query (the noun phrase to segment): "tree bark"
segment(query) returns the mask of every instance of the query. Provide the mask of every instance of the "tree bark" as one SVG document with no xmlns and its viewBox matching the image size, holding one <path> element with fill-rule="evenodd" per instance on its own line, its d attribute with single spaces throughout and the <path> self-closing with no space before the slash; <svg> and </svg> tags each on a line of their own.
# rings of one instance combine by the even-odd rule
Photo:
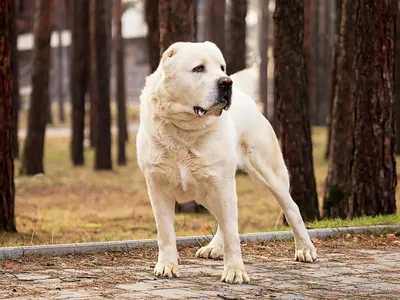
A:
<svg viewBox="0 0 400 300">
<path fill-rule="evenodd" d="M 327 110 L 326 92 L 327 92 L 325 83 L 327 82 L 325 64 L 326 41 L 324 39 L 325 13 L 326 5 L 328 0 L 324 1 L 314 1 L 316 6 L 315 11 L 315 17 L 313 30 L 315 31 L 313 35 L 314 39 L 313 45 L 314 49 L 314 54 L 313 52 L 315 74 L 314 89 L 314 96 L 312 104 L 311 124 L 320 126 L 325 125 L 325 121 Z"/>
<path fill-rule="evenodd" d="M 268 64 L 269 60 L 268 56 L 269 20 L 269 0 L 264 1 L 260 1 L 261 16 L 260 35 L 259 45 L 260 49 L 259 85 L 260 97 L 261 102 L 263 105 L 263 113 L 266 118 L 268 118 Z"/>
<path fill-rule="evenodd" d="M 178 41 L 193 42 L 195 41 L 194 18 L 194 1 L 188 0 L 159 0 L 159 14 L 160 36 L 160 54 L 162 54 L 169 46 Z"/>
<path fill-rule="evenodd" d="M 40 173 L 44 173 L 43 162 L 45 133 L 46 123 L 50 105 L 49 94 L 49 81 L 50 59 L 51 52 L 50 49 L 50 41 L 52 28 L 54 7 L 54 0 L 37 0 L 36 4 L 36 8 L 34 32 L 34 56 L 32 70 L 32 89 L 30 105 L 28 116 L 28 130 L 24 146 L 23 155 L 21 163 L 21 175 L 34 175 Z"/>
<path fill-rule="evenodd" d="M 246 68 L 246 26 L 247 4 L 247 0 L 236 0 L 231 3 L 230 25 L 230 29 L 229 48 L 227 60 L 227 71 L 231 74 L 235 73 L 242 70 Z"/>
<path fill-rule="evenodd" d="M 90 32 L 89 45 L 89 69 L 90 67 L 89 76 L 89 82 L 90 104 L 90 129 L 89 133 L 90 147 L 95 148 L 96 141 L 97 125 L 97 105 L 98 99 L 97 88 L 96 73 L 97 75 L 95 56 L 96 45 L 95 38 L 95 0 L 90 0 L 89 11 L 89 28 Z"/>
<path fill-rule="evenodd" d="M 353 148 L 353 136 L 354 94 L 356 74 L 354 68 L 354 64 L 355 54 L 354 50 L 356 37 L 355 34 L 355 19 L 357 11 L 357 3 L 353 0 L 342 0 L 342 12 L 339 42 L 338 59 L 336 69 L 336 76 L 337 80 L 332 113 L 331 136 L 330 154 L 328 164 L 328 175 L 326 180 L 323 210 L 323 216 L 327 218 L 345 218 L 348 214 L 348 205 L 350 174 L 351 152 Z"/>
<path fill-rule="evenodd" d="M 336 9 L 335 7 L 336 12 L 335 23 L 334 46 L 334 58 L 332 68 L 332 72 L 330 90 L 331 90 L 330 95 L 330 112 L 329 117 L 327 121 L 327 129 L 328 131 L 326 148 L 324 156 L 327 160 L 330 155 L 330 147 L 332 140 L 332 127 L 333 109 L 336 90 L 338 81 L 337 78 L 338 77 L 337 70 L 338 59 L 340 54 L 340 32 L 341 20 L 342 10 L 341 12 L 342 4 L 342 0 L 335 0 Z"/>
<path fill-rule="evenodd" d="M 2 0 L 0 4 L 0 71 L 0 151 L 0 231 L 16 232 L 16 228 L 14 210 L 15 195 L 14 174 L 13 149 L 13 101 L 12 97 L 13 93 L 12 86 L 12 52 L 16 51 L 16 48 L 13 48 L 13 27 L 15 7 L 15 1 L 11 0 Z"/>
<path fill-rule="evenodd" d="M 400 2 L 397 0 L 396 15 L 396 41 L 395 46 L 396 44 L 395 63 L 395 100 L 396 128 L 396 150 L 397 154 L 400 154 Z"/>
<path fill-rule="evenodd" d="M 124 41 L 122 35 L 122 24 L 121 19 L 122 15 L 121 2 L 123 0 L 116 0 L 116 14 L 115 18 L 116 26 L 116 47 L 115 51 L 116 65 L 117 70 L 116 73 L 116 91 L 117 109 L 118 131 L 118 165 L 126 165 L 127 159 L 126 160 L 125 146 L 128 136 L 127 124 L 125 96 L 125 64 L 124 60 L 125 56 L 124 47 Z"/>
<path fill-rule="evenodd" d="M 191 42 L 195 41 L 195 35 L 194 25 L 195 21 L 194 16 L 194 1 L 190 0 L 159 0 L 159 11 L 160 33 L 160 55 L 172 44 L 179 41 Z M 197 212 L 197 207 L 194 201 L 176 205 L 176 210 L 182 212 Z"/>
<path fill-rule="evenodd" d="M 225 0 L 207 0 L 206 33 L 207 40 L 212 42 L 216 44 L 219 48 L 223 54 L 226 59 L 226 50 L 225 46 L 226 42 L 225 37 L 225 11 L 226 7 Z M 228 65 L 228 70 L 230 68 Z"/>
<path fill-rule="evenodd" d="M 305 56 L 303 51 L 304 23 L 303 13 L 304 5 L 303 0 L 295 0 L 291 1 L 277 1 L 274 14 L 275 30 L 275 49 L 274 53 L 275 63 L 275 83 L 282 148 L 284 158 L 292 178 L 291 185 L 291 195 L 298 206 L 305 221 L 310 221 L 319 218 L 318 203 L 313 164 L 309 109 Z"/>
<path fill-rule="evenodd" d="M 308 88 L 309 108 L 311 116 L 311 121 L 314 122 L 315 111 L 316 93 L 316 80 L 318 49 L 318 43 L 320 42 L 318 39 L 318 15 L 319 17 L 318 4 L 319 2 L 315 0 L 304 0 L 304 48 L 306 60 Z"/>
<path fill-rule="evenodd" d="M 72 163 L 76 166 L 84 165 L 84 139 L 85 117 L 85 96 L 88 88 L 89 66 L 89 43 L 88 38 L 89 34 L 89 0 L 74 0 L 72 3 L 72 21 L 71 65 L 70 90 L 72 106 L 71 118 L 72 122 L 71 156 Z"/>
<path fill-rule="evenodd" d="M 13 77 L 12 84 L 13 111 L 13 155 L 14 159 L 19 159 L 19 144 L 18 140 L 19 118 L 20 105 L 19 82 L 19 70 L 18 55 L 17 42 L 18 36 L 17 23 L 18 9 L 14 9 L 14 15 L 12 19 L 12 47 L 13 51 L 11 53 L 11 61 Z"/>
<path fill-rule="evenodd" d="M 350 167 L 351 181 L 348 218 L 351 218 L 364 215 L 373 216 L 380 214 L 390 214 L 396 212 L 396 206 L 395 193 L 397 180 L 396 171 L 395 148 L 393 84 L 395 28 L 396 1 L 378 1 L 358 0 L 356 18 L 356 42 L 354 46 L 356 83 L 354 95 L 355 102 L 354 109 L 354 145 L 352 151 Z"/>
<path fill-rule="evenodd" d="M 94 34 L 95 52 L 90 54 L 94 56 L 94 63 L 95 75 L 92 79 L 96 82 L 97 94 L 96 113 L 97 133 L 95 137 L 95 162 L 94 166 L 95 170 L 112 170 L 111 151 L 111 123 L 110 100 L 110 73 L 111 51 L 111 20 L 112 2 L 109 0 L 92 0 L 91 4 L 94 10 Z"/>
<path fill-rule="evenodd" d="M 65 123 L 64 100 L 64 94 L 63 79 L 64 75 L 63 68 L 63 49 L 62 40 L 63 22 L 65 12 L 64 11 L 64 0 L 58 0 L 57 6 L 59 6 L 57 11 L 58 13 L 57 19 L 58 18 L 56 26 L 57 26 L 58 48 L 57 47 L 58 53 L 57 57 L 58 81 L 58 117 L 61 124 Z"/>
<path fill-rule="evenodd" d="M 148 47 L 150 70 L 152 74 L 157 68 L 159 63 L 160 57 L 160 40 L 159 19 L 158 14 L 159 0 L 145 0 L 145 14 L 146 22 L 148 27 L 147 42 Z"/>
</svg>

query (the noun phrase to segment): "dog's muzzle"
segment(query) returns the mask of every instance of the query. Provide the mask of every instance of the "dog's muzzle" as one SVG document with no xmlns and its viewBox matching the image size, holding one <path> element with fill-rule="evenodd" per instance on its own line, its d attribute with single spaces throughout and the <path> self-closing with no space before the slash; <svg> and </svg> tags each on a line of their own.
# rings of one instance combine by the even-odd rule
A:
<svg viewBox="0 0 400 300">
<path fill-rule="evenodd" d="M 210 111 L 217 109 L 219 109 L 219 115 L 223 114 L 222 113 L 222 110 L 227 110 L 231 107 L 232 85 L 233 83 L 231 78 L 227 76 L 226 76 L 219 78 L 217 83 L 218 85 L 218 97 L 217 99 L 211 107 L 207 110 L 199 106 L 195 106 L 193 107 L 194 113 L 198 115 L 199 116 L 204 116 Z"/>
<path fill-rule="evenodd" d="M 232 88 L 232 86 L 233 82 L 231 78 L 227 76 L 225 76 L 218 79 L 218 94 L 219 92 L 218 99 L 218 104 L 222 104 L 224 110 L 228 110 L 231 104 Z"/>
</svg>

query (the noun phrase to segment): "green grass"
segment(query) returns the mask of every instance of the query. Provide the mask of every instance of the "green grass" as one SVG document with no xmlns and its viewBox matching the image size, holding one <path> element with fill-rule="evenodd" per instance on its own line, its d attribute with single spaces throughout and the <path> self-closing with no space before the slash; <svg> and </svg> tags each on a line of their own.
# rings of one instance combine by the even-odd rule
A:
<svg viewBox="0 0 400 300">
<path fill-rule="evenodd" d="M 327 219 L 311 222 L 306 224 L 308 228 L 322 228 L 335 227 L 356 226 L 379 225 L 400 225 L 400 214 L 386 215 L 381 215 L 373 217 L 363 217 L 355 218 L 351 220 L 333 219 Z"/>
<path fill-rule="evenodd" d="M 46 137 L 44 166 L 45 176 L 23 177 L 18 175 L 19 161 L 15 163 L 16 177 L 16 208 L 17 234 L 0 234 L 0 246 L 83 242 L 151 238 L 156 237 L 156 228 L 144 178 L 137 165 L 136 159 L 135 136 L 131 135 L 130 142 L 127 146 L 128 165 L 123 167 L 115 165 L 112 172 L 93 172 L 93 151 L 89 148 L 85 149 L 86 166 L 74 168 L 70 163 L 69 138 Z M 248 176 L 237 176 L 237 192 L 239 200 L 239 229 L 241 233 L 285 229 L 275 225 L 281 214 L 281 209 L 265 187 L 254 181 Z M 215 220 L 209 213 L 200 214 L 177 214 L 175 218 L 175 228 L 178 236 L 197 235 L 207 235 L 215 231 Z M 316 179 L 320 202 L 322 207 L 322 197 L 327 170 L 327 163 L 323 157 L 326 139 L 326 128 L 313 128 L 314 159 Z M 399 215 L 370 218 L 363 218 L 352 220 L 326 220 L 306 225 L 311 228 L 337 226 L 352 226 L 376 224 L 400 224 Z M 116 151 L 113 147 L 112 158 L 116 161 Z M 131 115 L 136 116 L 137 111 L 130 110 Z M 400 208 L 399 197 L 396 204 Z"/>
<path fill-rule="evenodd" d="M 351 220 L 347 219 L 327 219 L 319 220 L 312 222 L 307 222 L 305 226 L 309 229 L 325 228 L 344 227 L 362 226 L 381 225 L 400 225 L 400 213 L 389 215 L 381 215 L 373 217 L 368 216 L 355 218 Z M 290 230 L 290 227 L 286 226 L 279 226 L 275 227 L 267 228 L 267 231 L 283 231 Z"/>
</svg>

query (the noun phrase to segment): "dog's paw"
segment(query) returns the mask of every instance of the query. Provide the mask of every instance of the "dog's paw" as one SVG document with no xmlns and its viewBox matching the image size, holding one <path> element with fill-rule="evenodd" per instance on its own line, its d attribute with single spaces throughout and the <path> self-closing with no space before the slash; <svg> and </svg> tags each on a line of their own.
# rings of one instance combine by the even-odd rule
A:
<svg viewBox="0 0 400 300">
<path fill-rule="evenodd" d="M 313 244 L 310 242 L 306 244 L 301 243 L 300 245 L 296 245 L 295 255 L 295 259 L 296 261 L 305 262 L 312 262 L 316 260 L 317 258 L 317 251 Z"/>
<path fill-rule="evenodd" d="M 207 258 L 218 259 L 223 259 L 223 252 L 224 252 L 222 244 L 214 247 L 215 246 L 208 246 L 210 245 L 202 247 L 197 251 L 195 256 L 200 258 L 204 258 L 209 259 Z"/>
<path fill-rule="evenodd" d="M 250 281 L 250 279 L 247 273 L 244 269 L 230 268 L 225 268 L 222 275 L 221 280 L 222 282 L 238 284 L 247 283 L 251 282 Z"/>
<path fill-rule="evenodd" d="M 178 265 L 173 263 L 170 263 L 158 262 L 155 267 L 154 270 L 154 275 L 155 275 L 159 277 L 168 277 L 170 278 L 175 277 L 179 277 Z"/>
</svg>

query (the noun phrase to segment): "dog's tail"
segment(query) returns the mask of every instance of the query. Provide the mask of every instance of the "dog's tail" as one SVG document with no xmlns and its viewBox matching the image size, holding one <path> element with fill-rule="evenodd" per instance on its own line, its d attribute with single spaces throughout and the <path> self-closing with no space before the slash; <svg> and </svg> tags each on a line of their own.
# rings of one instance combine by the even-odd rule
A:
<svg viewBox="0 0 400 300">
<path fill-rule="evenodd" d="M 252 66 L 248 68 L 235 73 L 230 76 L 234 83 L 234 86 L 249 96 L 257 102 L 259 102 L 259 64 L 257 63 Z"/>
</svg>

